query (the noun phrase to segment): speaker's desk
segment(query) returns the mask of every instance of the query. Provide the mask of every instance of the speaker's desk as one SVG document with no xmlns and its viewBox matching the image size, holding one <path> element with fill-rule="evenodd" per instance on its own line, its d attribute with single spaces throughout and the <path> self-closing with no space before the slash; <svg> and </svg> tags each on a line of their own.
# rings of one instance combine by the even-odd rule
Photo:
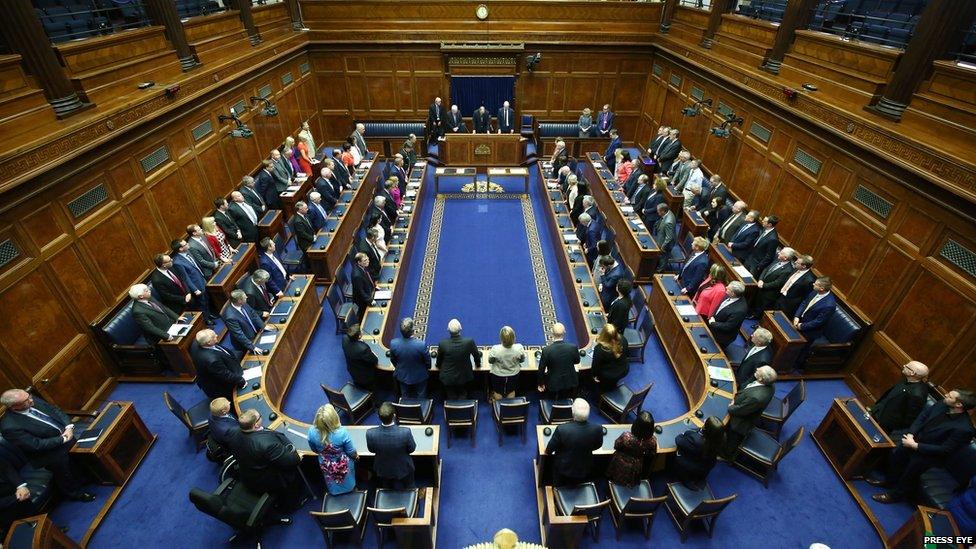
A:
<svg viewBox="0 0 976 549">
<path fill-rule="evenodd" d="M 516 134 L 458 134 L 447 134 L 446 139 L 440 143 L 441 154 L 440 158 L 445 165 L 457 165 L 481 167 L 494 166 L 519 166 L 523 157 L 521 151 L 524 146 L 520 136 Z"/>
</svg>

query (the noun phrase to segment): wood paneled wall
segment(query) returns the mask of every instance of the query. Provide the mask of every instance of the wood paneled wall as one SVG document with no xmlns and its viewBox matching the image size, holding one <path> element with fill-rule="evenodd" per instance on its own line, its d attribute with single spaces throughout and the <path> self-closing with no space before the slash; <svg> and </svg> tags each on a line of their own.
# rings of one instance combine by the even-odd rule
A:
<svg viewBox="0 0 976 549">
<path fill-rule="evenodd" d="M 43 187 L 23 186 L 0 210 L 0 242 L 10 239 L 20 255 L 0 270 L 0 315 L 7 320 L 0 324 L 0 382 L 4 387 L 34 385 L 47 397 L 67 408 L 80 408 L 99 398 L 112 386 L 113 366 L 92 337 L 88 325 L 125 296 L 129 286 L 149 271 L 153 254 L 167 250 L 170 240 L 182 235 L 186 226 L 212 210 L 212 200 L 229 192 L 245 174 L 252 172 L 264 157 L 307 118 L 318 128 L 316 95 L 307 56 L 303 53 L 289 55 L 245 78 L 232 82 L 172 117 L 163 126 L 133 130 L 103 148 L 98 154 L 59 167 L 60 176 Z M 228 134 L 232 126 L 216 119 L 242 100 L 248 107 L 241 117 L 255 133 L 252 139 L 234 139 Z M 107 197 L 89 212 L 75 217 L 68 204 L 98 186 Z M 269 85 L 272 99 L 278 106 L 280 116 L 269 118 L 247 100 Z M 152 153 L 165 149 L 168 158 L 147 173 L 141 163 Z M 210 122 L 210 133 L 193 131 Z"/>
<path fill-rule="evenodd" d="M 875 397 L 900 377 L 899 366 L 911 358 L 930 365 L 932 381 L 947 388 L 976 387 L 976 280 L 940 255 L 948 239 L 976 252 L 976 227 L 971 218 L 955 214 L 941 203 L 935 187 L 888 163 L 817 131 L 813 125 L 783 108 L 742 92 L 717 75 L 691 67 L 679 58 L 656 54 L 646 93 L 644 115 L 639 132 L 645 141 L 660 122 L 680 128 L 682 141 L 714 173 L 724 176 L 733 192 L 764 214 L 777 214 L 781 219 L 778 231 L 783 242 L 815 257 L 815 269 L 833 279 L 836 291 L 872 321 L 874 327 L 849 365 L 849 381 L 864 396 Z M 729 139 L 715 138 L 707 130 L 720 123 L 720 116 L 710 109 L 693 118 L 681 116 L 681 109 L 693 103 L 693 94 L 713 99 L 715 109 L 725 105 L 745 120 Z M 865 189 L 891 205 L 887 215 L 878 214 L 854 196 L 863 197 Z"/>
</svg>

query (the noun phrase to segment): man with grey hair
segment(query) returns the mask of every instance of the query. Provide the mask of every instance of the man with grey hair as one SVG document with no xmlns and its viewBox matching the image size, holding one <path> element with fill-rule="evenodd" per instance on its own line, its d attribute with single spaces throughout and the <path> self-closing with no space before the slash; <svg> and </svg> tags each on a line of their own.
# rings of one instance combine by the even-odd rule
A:
<svg viewBox="0 0 976 549">
<path fill-rule="evenodd" d="M 675 244 L 676 240 L 676 226 L 677 222 L 674 213 L 666 203 L 662 202 L 656 206 L 658 219 L 652 229 L 652 234 L 661 251 L 657 268 L 658 272 L 662 272 L 667 268 L 671 255 L 671 251 Z"/>
<path fill-rule="evenodd" d="M 290 160 L 283 157 L 279 151 L 276 149 L 271 151 L 271 171 L 273 184 L 275 192 L 279 194 L 286 191 L 291 182 Z"/>
<path fill-rule="evenodd" d="M 433 103 L 429 106 L 428 111 L 427 126 L 428 134 L 433 138 L 440 139 L 443 135 L 444 131 L 443 124 L 444 126 L 445 114 L 442 105 L 441 97 L 435 97 Z"/>
<path fill-rule="evenodd" d="M 390 358 L 394 368 L 394 376 L 400 387 L 402 398 L 427 398 L 427 392 L 428 370 L 430 366 L 430 357 L 425 343 L 421 340 L 414 338 L 414 322 L 412 318 L 406 317 L 400 321 L 400 329 L 401 337 L 391 341 L 390 348 Z"/>
<path fill-rule="evenodd" d="M 774 385 L 777 375 L 774 369 L 765 365 L 756 369 L 753 380 L 743 387 L 739 387 L 734 400 L 728 409 L 730 417 L 726 435 L 726 444 L 722 451 L 722 455 L 730 462 L 735 456 L 741 443 L 759 420 L 775 393 Z"/>
<path fill-rule="evenodd" d="M 147 342 L 154 346 L 161 340 L 170 341 L 174 338 L 168 332 L 169 328 L 179 319 L 179 315 L 152 297 L 149 287 L 144 284 L 136 284 L 131 287 L 127 295 L 133 300 L 132 311 L 133 316 Z"/>
<path fill-rule="evenodd" d="M 690 173 L 692 154 L 687 150 L 683 150 L 679 152 L 676 160 L 671 166 L 666 174 L 671 178 L 671 182 L 677 192 L 682 192 Z"/>
<path fill-rule="evenodd" d="M 731 214 L 718 228 L 713 239 L 713 243 L 729 243 L 745 222 L 747 211 L 747 204 L 743 201 L 739 200 L 732 205 Z"/>
<path fill-rule="evenodd" d="M 573 421 L 557 426 L 546 446 L 546 454 L 553 455 L 553 486 L 574 486 L 586 481 L 591 475 L 593 464 L 593 452 L 601 447 L 603 442 L 602 427 L 588 422 L 590 407 L 586 399 L 576 398 L 572 404 Z"/>
<path fill-rule="evenodd" d="M 230 333 L 231 339 L 235 348 L 242 351 L 249 351 L 257 355 L 264 355 L 264 350 L 254 344 L 254 340 L 259 332 L 264 328 L 265 324 L 260 315 L 247 302 L 248 296 L 242 289 L 236 289 L 231 292 L 230 301 L 224 308 L 222 315 L 225 325 Z"/>
<path fill-rule="evenodd" d="M 297 246 L 304 254 L 315 240 L 315 230 L 311 221 L 308 216 L 308 205 L 303 201 L 299 201 L 295 203 L 295 213 L 289 221 L 289 223 L 295 236 Z"/>
<path fill-rule="evenodd" d="M 196 334 L 195 340 L 190 347 L 190 354 L 197 372 L 196 383 L 210 400 L 222 397 L 232 400 L 236 389 L 245 385 L 242 368 L 239 360 L 234 353 L 219 344 L 219 336 L 212 329 L 203 329 Z"/>
<path fill-rule="evenodd" d="M 543 348 L 539 360 L 537 378 L 537 387 L 540 393 L 545 393 L 546 398 L 555 400 L 575 397 L 577 393 L 579 381 L 576 365 L 580 363 L 579 349 L 574 345 L 564 341 L 566 330 L 564 324 L 556 322 L 551 329 L 553 342 Z"/>
<path fill-rule="evenodd" d="M 228 205 L 227 213 L 240 229 L 241 235 L 241 239 L 246 242 L 256 242 L 258 238 L 259 234 L 257 226 L 259 222 L 259 211 L 254 208 L 246 199 L 245 195 L 242 192 L 236 191 L 231 192 L 231 201 Z"/>
<path fill-rule="evenodd" d="M 335 207 L 338 202 L 340 194 L 337 183 L 335 179 L 333 170 L 327 166 L 320 169 L 320 176 L 314 181 L 314 189 L 319 192 L 322 198 L 323 205 L 326 211 L 330 211 Z"/>
<path fill-rule="evenodd" d="M 551 166 L 553 177 L 565 166 L 568 164 L 568 152 L 565 141 L 561 138 L 557 138 L 555 145 L 555 149 L 550 159 Z"/>
<path fill-rule="evenodd" d="M 506 133 L 510 134 L 514 133 L 515 126 L 516 122 L 514 109 L 511 108 L 509 101 L 504 101 L 502 106 L 498 111 L 497 115 L 498 133 L 502 134 Z"/>
<path fill-rule="evenodd" d="M 557 170 L 554 170 L 551 177 L 558 180 L 560 188 L 564 196 L 568 194 L 570 188 L 569 178 L 572 174 L 572 170 L 568 166 L 564 165 Z"/>
<path fill-rule="evenodd" d="M 445 391 L 446 399 L 451 400 L 467 398 L 467 384 L 474 379 L 473 368 L 481 367 L 481 352 L 472 338 L 461 337 L 461 323 L 457 318 L 449 320 L 448 327 L 449 337 L 439 342 L 436 359 L 436 366 L 440 372 L 440 379 Z"/>
<path fill-rule="evenodd" d="M 772 339 L 772 335 L 770 331 L 761 327 L 756 329 L 750 337 L 752 345 L 747 351 L 745 355 L 736 369 L 735 376 L 736 382 L 738 387 L 743 387 L 753 380 L 755 371 L 761 366 L 771 364 L 773 357 L 772 350 L 768 347 Z"/>
<path fill-rule="evenodd" d="M 308 216 L 312 223 L 312 227 L 315 232 L 317 232 L 325 228 L 326 225 L 327 213 L 321 203 L 322 197 L 318 191 L 312 191 L 308 196 L 309 200 L 308 205 Z"/>
<path fill-rule="evenodd" d="M 251 176 L 247 175 L 242 178 L 239 189 L 244 199 L 258 214 L 261 214 L 268 208 L 261 194 L 257 189 L 255 179 Z"/>
<path fill-rule="evenodd" d="M 353 132 L 350 136 L 353 140 L 354 144 L 358 149 L 362 158 L 366 159 L 369 152 L 364 139 L 365 131 L 365 125 L 361 123 L 357 123 Z"/>
<path fill-rule="evenodd" d="M 247 303 L 255 310 L 260 312 L 262 319 L 267 320 L 275 300 L 275 296 L 270 291 L 267 287 L 267 282 L 270 278 L 270 274 L 265 269 L 257 269 L 250 276 L 245 278 L 237 287 L 247 293 Z"/>
<path fill-rule="evenodd" d="M 729 240 L 729 247 L 733 255 L 741 262 L 745 262 L 753 249 L 763 229 L 759 226 L 760 214 L 757 210 L 750 210 L 744 219 L 744 222 Z"/>
<path fill-rule="evenodd" d="M 753 299 L 752 308 L 752 315 L 757 318 L 766 310 L 774 308 L 780 294 L 781 289 L 794 270 L 794 261 L 796 257 L 795 249 L 788 247 L 783 247 L 777 253 L 776 259 L 763 270 L 756 279 L 757 290 Z"/>
<path fill-rule="evenodd" d="M 463 117 L 460 112 L 457 105 L 452 105 L 450 111 L 447 116 L 446 128 L 452 133 L 467 133 L 466 126 L 463 121 Z"/>
<path fill-rule="evenodd" d="M 728 283 L 726 290 L 727 297 L 720 304 L 716 311 L 708 321 L 708 326 L 717 344 L 723 349 L 733 342 L 737 336 L 740 328 L 748 313 L 748 306 L 743 296 L 745 289 L 744 284 L 738 280 Z"/>
</svg>

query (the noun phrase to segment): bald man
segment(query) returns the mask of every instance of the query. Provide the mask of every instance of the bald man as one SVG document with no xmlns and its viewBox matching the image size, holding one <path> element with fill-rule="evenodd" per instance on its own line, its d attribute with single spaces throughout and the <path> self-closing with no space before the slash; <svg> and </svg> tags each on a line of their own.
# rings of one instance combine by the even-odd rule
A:
<svg viewBox="0 0 976 549">
<path fill-rule="evenodd" d="M 542 349 L 538 371 L 538 390 L 551 399 L 559 399 L 572 398 L 576 396 L 579 381 L 576 366 L 580 361 L 579 349 L 574 345 L 564 341 L 566 328 L 562 323 L 555 323 L 551 330 L 553 342 Z"/>
<path fill-rule="evenodd" d="M 467 386 L 473 379 L 473 368 L 481 364 L 481 352 L 472 338 L 465 338 L 461 336 L 462 326 L 458 319 L 451 319 L 448 325 L 449 337 L 439 342 L 436 360 L 436 366 L 440 372 L 440 381 L 444 388 L 446 399 L 450 400 L 467 398 Z"/>
<path fill-rule="evenodd" d="M 887 434 L 907 429 L 923 409 L 928 395 L 928 388 L 925 380 L 928 375 L 928 369 L 926 365 L 917 361 L 911 361 L 902 366 L 901 371 L 904 379 L 887 390 L 870 409 L 871 415 Z"/>
<path fill-rule="evenodd" d="M 190 353 L 197 371 L 196 383 L 210 400 L 222 397 L 232 401 L 236 388 L 244 386 L 245 382 L 240 361 L 234 353 L 218 344 L 219 338 L 213 329 L 204 329 L 197 333 L 194 344 L 191 345 Z"/>
</svg>

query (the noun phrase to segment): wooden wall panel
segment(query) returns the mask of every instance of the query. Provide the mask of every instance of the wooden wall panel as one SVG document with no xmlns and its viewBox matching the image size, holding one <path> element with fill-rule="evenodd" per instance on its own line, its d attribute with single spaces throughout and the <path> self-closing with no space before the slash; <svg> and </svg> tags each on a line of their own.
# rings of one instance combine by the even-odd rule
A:
<svg viewBox="0 0 976 549">
<path fill-rule="evenodd" d="M 80 331 L 68 312 L 72 305 L 65 300 L 70 296 L 60 295 L 41 270 L 33 270 L 10 287 L 0 295 L 0 311 L 10 312 L 4 316 L 12 321 L 0 323 L 0 344 L 13 360 L 26 372 L 30 374 L 53 358 Z"/>
<path fill-rule="evenodd" d="M 109 288 L 116 290 L 117 294 L 122 294 L 120 290 L 132 284 L 147 269 L 146 260 L 147 252 L 134 234 L 132 227 L 127 221 L 128 213 L 119 210 L 100 222 L 80 238 L 85 254 L 93 265 L 94 269 L 102 278 Z M 177 206 L 169 207 L 164 204 L 163 209 L 168 212 L 176 211 Z"/>
<path fill-rule="evenodd" d="M 823 273 L 828 273 L 834 285 L 847 294 L 854 286 L 867 264 L 864 258 L 869 258 L 881 237 L 870 230 L 847 212 L 840 211 L 828 226 L 817 253 L 821 258 L 817 265 Z"/>
<path fill-rule="evenodd" d="M 60 221 L 61 217 L 60 212 L 56 211 L 56 205 L 50 204 L 41 207 L 26 216 L 23 221 L 23 227 L 26 233 L 31 239 L 34 245 L 39 249 L 43 249 L 54 242 L 61 237 L 66 234 L 66 229 L 62 226 Z"/>
<path fill-rule="evenodd" d="M 103 295 L 95 281 L 96 275 L 86 268 L 84 261 L 75 246 L 71 245 L 66 247 L 60 252 L 49 260 L 52 271 L 65 290 L 64 295 L 69 296 L 71 304 L 78 312 L 86 324 L 93 321 L 111 304 L 111 299 Z"/>
</svg>

